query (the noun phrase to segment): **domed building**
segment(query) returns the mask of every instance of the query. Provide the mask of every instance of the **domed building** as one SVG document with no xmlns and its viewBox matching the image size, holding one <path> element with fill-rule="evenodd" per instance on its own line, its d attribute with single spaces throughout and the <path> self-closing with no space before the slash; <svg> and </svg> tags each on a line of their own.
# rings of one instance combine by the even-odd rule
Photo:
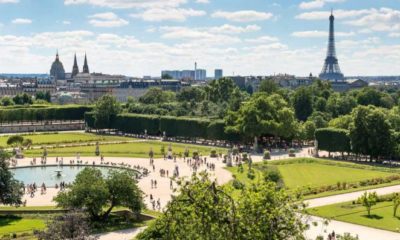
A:
<svg viewBox="0 0 400 240">
<path fill-rule="evenodd" d="M 50 76 L 54 78 L 56 80 L 65 80 L 65 71 L 62 63 L 59 59 L 59 57 L 58 52 L 57 52 L 55 61 L 52 64 L 50 72 Z"/>
</svg>

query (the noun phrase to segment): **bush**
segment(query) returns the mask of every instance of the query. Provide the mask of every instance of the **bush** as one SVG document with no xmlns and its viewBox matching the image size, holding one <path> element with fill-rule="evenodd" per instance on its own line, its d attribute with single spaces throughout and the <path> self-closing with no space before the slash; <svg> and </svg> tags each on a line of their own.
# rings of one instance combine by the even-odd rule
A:
<svg viewBox="0 0 400 240">
<path fill-rule="evenodd" d="M 271 159 L 270 151 L 266 150 L 264 152 L 263 158 L 264 160 L 268 160 Z"/>
<path fill-rule="evenodd" d="M 210 153 L 210 157 L 214 158 L 218 157 L 217 151 L 214 149 L 212 149 Z"/>
<path fill-rule="evenodd" d="M 235 189 L 240 190 L 242 190 L 244 188 L 244 184 L 238 180 L 236 179 L 234 179 L 232 183 L 232 185 Z"/>
<path fill-rule="evenodd" d="M 246 153 L 242 153 L 242 160 L 244 161 L 248 161 L 249 159 L 248 154 Z"/>
</svg>

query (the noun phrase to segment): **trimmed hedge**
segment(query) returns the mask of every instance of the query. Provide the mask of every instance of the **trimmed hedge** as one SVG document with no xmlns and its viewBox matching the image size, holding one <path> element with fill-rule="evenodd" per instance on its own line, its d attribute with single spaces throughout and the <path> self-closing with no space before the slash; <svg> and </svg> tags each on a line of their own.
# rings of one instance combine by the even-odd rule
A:
<svg viewBox="0 0 400 240">
<path fill-rule="evenodd" d="M 348 135 L 349 133 L 348 131 L 343 129 L 329 128 L 324 128 L 322 129 L 317 129 L 315 133 L 315 137 L 318 142 L 318 149 L 320 150 L 324 150 L 330 152 L 350 152 L 351 148 L 350 139 Z"/>
<path fill-rule="evenodd" d="M 140 134 L 144 134 L 144 130 L 146 129 L 149 135 L 161 135 L 164 131 L 168 137 L 204 138 L 205 139 L 218 140 L 239 141 L 240 139 L 239 135 L 224 133 L 225 123 L 221 120 L 212 121 L 207 119 L 189 118 L 179 117 L 151 115 L 133 114 L 119 114 L 112 126 L 115 129 L 127 133 Z M 92 112 L 85 114 L 85 120 L 86 124 L 89 128 L 96 129 L 94 122 L 94 116 Z"/>
<path fill-rule="evenodd" d="M 57 120 L 83 120 L 85 112 L 92 111 L 93 107 L 89 106 L 64 106 L 60 107 L 54 106 L 50 106 L 46 107 L 29 108 L 31 107 L 8 109 L 0 109 L 0 122 L 9 122 L 32 121 Z"/>
</svg>

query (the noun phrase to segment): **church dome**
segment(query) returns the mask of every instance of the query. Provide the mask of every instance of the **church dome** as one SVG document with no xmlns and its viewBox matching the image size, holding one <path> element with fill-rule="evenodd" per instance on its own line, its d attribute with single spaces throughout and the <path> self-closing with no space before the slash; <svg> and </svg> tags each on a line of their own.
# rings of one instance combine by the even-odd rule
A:
<svg viewBox="0 0 400 240">
<path fill-rule="evenodd" d="M 50 75 L 56 79 L 57 80 L 65 80 L 65 71 L 62 63 L 59 59 L 59 56 L 57 52 L 56 57 L 55 61 L 52 64 L 50 72 Z"/>
</svg>

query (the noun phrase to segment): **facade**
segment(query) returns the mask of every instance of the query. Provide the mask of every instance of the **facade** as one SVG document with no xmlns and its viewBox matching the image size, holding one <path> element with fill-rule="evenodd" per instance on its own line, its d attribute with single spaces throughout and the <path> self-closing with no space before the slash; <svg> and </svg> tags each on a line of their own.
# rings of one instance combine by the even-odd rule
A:
<svg viewBox="0 0 400 240">
<path fill-rule="evenodd" d="M 59 59 L 59 55 L 58 52 L 57 52 L 55 61 L 52 64 L 50 71 L 50 76 L 56 80 L 65 80 L 65 71 L 62 63 Z"/>
<path fill-rule="evenodd" d="M 332 89 L 335 91 L 339 92 L 343 92 L 351 90 L 363 88 L 369 86 L 369 83 L 363 80 L 359 79 L 347 79 L 349 80 L 331 82 Z"/>
<path fill-rule="evenodd" d="M 173 79 L 181 80 L 194 81 L 194 80 L 199 81 L 205 81 L 207 76 L 206 70 L 202 69 L 198 69 L 194 70 L 181 70 L 183 71 L 177 70 L 164 70 L 161 72 L 161 76 L 163 77 L 168 76 Z"/>
<path fill-rule="evenodd" d="M 333 12 L 329 18 L 330 22 L 329 37 L 328 45 L 327 56 L 325 60 L 323 68 L 319 76 L 320 78 L 324 80 L 337 81 L 342 81 L 344 78 L 344 76 L 340 69 L 338 62 L 338 60 L 336 54 L 335 42 L 334 27 L 334 19 Z"/>
<path fill-rule="evenodd" d="M 223 77 L 223 70 L 221 69 L 215 69 L 214 74 L 214 79 L 219 79 Z"/>
<path fill-rule="evenodd" d="M 115 96 L 118 101 L 123 102 L 127 102 L 129 97 L 138 98 L 142 96 L 147 92 L 149 88 L 156 87 L 166 90 L 177 92 L 183 87 L 187 85 L 178 80 L 158 80 L 160 81 L 152 80 L 128 80 L 130 81 L 121 82 L 117 88 L 112 88 L 112 95 Z"/>
</svg>

